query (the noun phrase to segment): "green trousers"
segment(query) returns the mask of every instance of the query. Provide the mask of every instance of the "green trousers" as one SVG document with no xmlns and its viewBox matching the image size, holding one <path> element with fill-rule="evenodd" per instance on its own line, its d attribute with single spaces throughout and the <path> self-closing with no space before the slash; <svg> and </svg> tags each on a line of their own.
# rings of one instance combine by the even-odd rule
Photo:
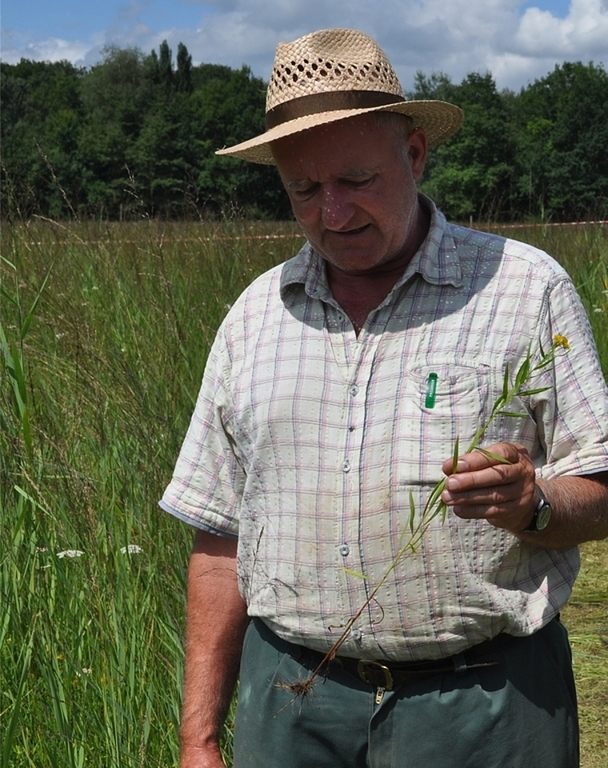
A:
<svg viewBox="0 0 608 768">
<path fill-rule="evenodd" d="M 570 648 L 564 626 L 556 619 L 531 637 L 519 638 L 495 654 L 497 665 L 449 672 L 386 692 L 379 704 L 376 690 L 334 664 L 326 677 L 318 677 L 312 690 L 305 696 L 295 695 L 286 685 L 307 678 L 319 656 L 304 648 L 282 641 L 259 620 L 253 620 L 248 629 L 243 652 L 235 728 L 233 768 L 579 768 L 578 724 Z"/>
</svg>

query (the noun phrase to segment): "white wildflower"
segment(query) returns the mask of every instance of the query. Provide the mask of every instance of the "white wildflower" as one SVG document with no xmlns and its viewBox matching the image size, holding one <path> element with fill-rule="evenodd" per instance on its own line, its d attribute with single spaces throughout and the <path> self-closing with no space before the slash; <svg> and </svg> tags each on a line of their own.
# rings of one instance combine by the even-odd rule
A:
<svg viewBox="0 0 608 768">
<path fill-rule="evenodd" d="M 55 555 L 59 558 L 63 558 L 65 557 L 72 558 L 76 558 L 81 556 L 85 553 L 83 551 L 74 549 L 70 549 L 58 553 Z"/>
<path fill-rule="evenodd" d="M 119 551 L 123 554 L 136 554 L 143 553 L 143 548 L 136 544 L 130 544 L 126 546 L 123 546 Z"/>
</svg>

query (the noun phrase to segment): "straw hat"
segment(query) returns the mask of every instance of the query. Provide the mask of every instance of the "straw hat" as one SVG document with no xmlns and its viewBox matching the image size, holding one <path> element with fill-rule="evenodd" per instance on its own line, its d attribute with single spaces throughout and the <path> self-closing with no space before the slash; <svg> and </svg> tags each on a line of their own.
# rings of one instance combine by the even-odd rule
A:
<svg viewBox="0 0 608 768">
<path fill-rule="evenodd" d="M 403 90 L 393 69 L 385 54 L 373 39 L 359 31 L 344 29 L 326 29 L 309 34 L 290 43 L 280 43 L 277 47 L 272 74 L 267 90 L 266 105 L 266 131 L 261 135 L 231 147 L 218 150 L 217 155 L 231 155 L 257 163 L 274 164 L 270 148 L 270 142 L 313 127 L 361 114 L 378 111 L 397 112 L 411 117 L 414 127 L 421 127 L 427 134 L 429 146 L 437 145 L 457 131 L 464 119 L 463 112 L 457 106 L 437 100 L 406 101 Z"/>
</svg>

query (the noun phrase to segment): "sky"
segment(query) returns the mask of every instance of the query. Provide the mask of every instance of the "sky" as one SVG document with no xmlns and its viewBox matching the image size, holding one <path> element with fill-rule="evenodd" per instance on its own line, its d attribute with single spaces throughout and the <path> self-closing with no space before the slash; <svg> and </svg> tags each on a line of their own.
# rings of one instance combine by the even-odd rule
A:
<svg viewBox="0 0 608 768">
<path fill-rule="evenodd" d="M 332 3 L 323 0 L 105 0 L 2 0 L 0 15 L 0 60 L 15 64 L 22 58 L 51 61 L 68 60 L 79 66 L 90 67 L 103 60 L 104 46 L 137 47 L 147 54 L 167 39 L 175 57 L 179 41 L 186 45 L 194 63 L 214 63 L 239 68 L 245 63 L 258 76 L 268 81 L 276 44 L 324 27 L 345 27 L 363 30 L 376 39 L 387 54 L 406 90 L 413 88 L 415 73 L 443 72 L 458 83 L 470 72 L 491 73 L 499 89 L 508 88 L 516 91 L 552 71 L 555 65 L 568 61 L 592 61 L 608 68 L 608 0 L 387 0 L 350 0 Z"/>
</svg>

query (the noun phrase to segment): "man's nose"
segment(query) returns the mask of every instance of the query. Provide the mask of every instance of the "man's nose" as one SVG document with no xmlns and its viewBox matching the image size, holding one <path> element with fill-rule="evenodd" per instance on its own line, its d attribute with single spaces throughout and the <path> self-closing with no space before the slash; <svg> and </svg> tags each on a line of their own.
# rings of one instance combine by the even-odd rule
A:
<svg viewBox="0 0 608 768">
<path fill-rule="evenodd" d="M 321 201 L 321 215 L 324 226 L 328 229 L 338 231 L 346 228 L 354 213 L 354 206 L 352 200 L 351 190 L 340 186 L 332 184 L 323 189 Z"/>
</svg>

